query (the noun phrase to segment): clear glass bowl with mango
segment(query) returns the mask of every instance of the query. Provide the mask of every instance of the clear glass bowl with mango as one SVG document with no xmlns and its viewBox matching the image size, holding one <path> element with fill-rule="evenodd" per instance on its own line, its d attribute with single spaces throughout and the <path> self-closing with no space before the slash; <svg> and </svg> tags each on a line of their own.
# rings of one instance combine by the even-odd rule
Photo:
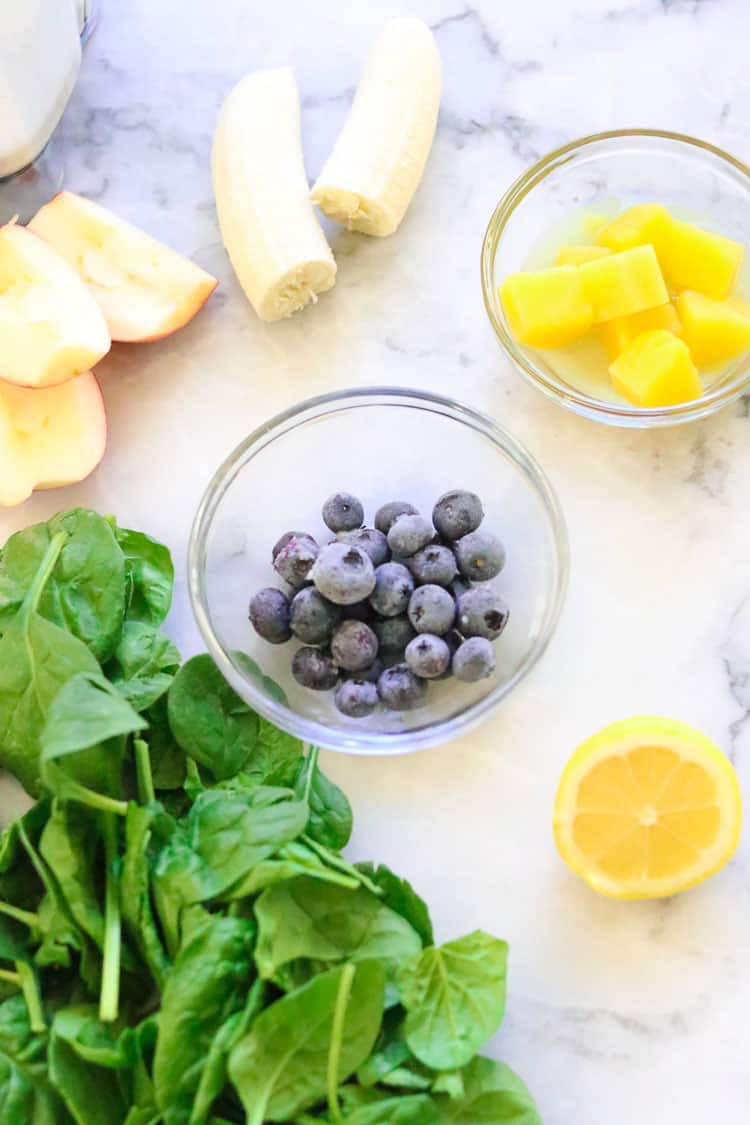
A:
<svg viewBox="0 0 750 1125">
<path fill-rule="evenodd" d="M 522 372 L 547 393 L 575 411 L 613 424 L 645 426 L 676 423 L 704 416 L 742 394 L 750 379 L 750 270 L 745 249 L 750 239 L 750 170 L 726 153 L 690 138 L 648 131 L 627 131 L 587 138 L 549 155 L 521 177 L 506 194 L 490 220 L 482 252 L 483 285 L 487 310 L 500 342 Z"/>
</svg>

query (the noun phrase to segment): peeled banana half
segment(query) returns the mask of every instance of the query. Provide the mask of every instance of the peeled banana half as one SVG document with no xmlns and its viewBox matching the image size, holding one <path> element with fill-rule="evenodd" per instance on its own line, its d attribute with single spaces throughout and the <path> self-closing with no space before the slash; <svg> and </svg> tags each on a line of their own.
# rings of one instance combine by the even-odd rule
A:
<svg viewBox="0 0 750 1125">
<path fill-rule="evenodd" d="M 351 229 L 378 236 L 390 235 L 399 226 L 423 174 L 434 136 L 441 94 L 441 61 L 435 39 L 427 25 L 415 17 L 398 18 L 388 23 L 371 49 L 346 122 L 331 154 L 312 189 L 312 199 L 326 215 Z"/>
<path fill-rule="evenodd" d="M 238 279 L 258 315 L 267 322 L 290 316 L 335 284 L 336 263 L 311 205 L 301 144 L 299 95 L 292 68 L 260 70 L 242 79 L 228 95 L 221 110 L 213 143 L 212 164 L 215 196 L 222 237 Z"/>
</svg>

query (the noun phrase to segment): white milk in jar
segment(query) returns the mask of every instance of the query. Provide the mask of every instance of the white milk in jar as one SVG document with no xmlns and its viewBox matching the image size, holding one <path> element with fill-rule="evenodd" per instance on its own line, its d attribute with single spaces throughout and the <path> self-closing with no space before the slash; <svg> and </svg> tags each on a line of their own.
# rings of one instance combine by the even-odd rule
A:
<svg viewBox="0 0 750 1125">
<path fill-rule="evenodd" d="M 75 84 L 80 64 L 81 52 L 78 14 L 74 0 L 0 0 L 0 179 L 10 176 L 31 164 L 44 149 L 59 121 Z"/>
</svg>

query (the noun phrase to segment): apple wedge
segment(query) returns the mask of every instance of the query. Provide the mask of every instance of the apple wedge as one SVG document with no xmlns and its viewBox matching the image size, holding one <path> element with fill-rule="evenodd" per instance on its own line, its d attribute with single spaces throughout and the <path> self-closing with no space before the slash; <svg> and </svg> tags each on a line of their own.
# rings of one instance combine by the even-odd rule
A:
<svg viewBox="0 0 750 1125">
<path fill-rule="evenodd" d="M 191 320 L 218 285 L 217 280 L 186 258 L 101 206 L 73 193 L 61 192 L 39 210 L 29 224 L 30 229 L 48 242 L 75 270 L 88 287 L 103 312 L 113 340 L 127 342 L 146 342 L 171 334 Z"/>
<path fill-rule="evenodd" d="M 23 227 L 11 223 L 0 227 L 0 377 L 10 383 L 25 387 L 47 387 L 62 383 L 88 370 L 109 351 L 111 343 L 109 331 L 101 311 L 91 294 L 75 272 L 53 248 Z"/>
<path fill-rule="evenodd" d="M 35 489 L 48 489 L 81 481 L 95 469 L 104 454 L 107 434 L 106 416 L 101 392 L 95 376 L 87 372 L 61 385 L 39 389 L 30 389 L 0 382 L 0 506 L 11 506 L 23 503 Z"/>
</svg>

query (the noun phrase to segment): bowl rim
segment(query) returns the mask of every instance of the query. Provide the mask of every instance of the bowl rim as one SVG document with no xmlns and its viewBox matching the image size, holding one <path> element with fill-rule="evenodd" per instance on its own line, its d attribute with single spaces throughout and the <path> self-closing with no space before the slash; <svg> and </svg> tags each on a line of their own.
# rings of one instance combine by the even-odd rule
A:
<svg viewBox="0 0 750 1125">
<path fill-rule="evenodd" d="M 655 408 L 643 408 L 603 400 L 556 381 L 535 364 L 513 338 L 505 326 L 494 276 L 494 262 L 503 233 L 518 205 L 551 173 L 579 152 L 602 142 L 630 140 L 641 138 L 673 142 L 695 155 L 692 150 L 710 154 L 728 167 L 733 177 L 743 183 L 750 195 L 750 166 L 717 145 L 683 133 L 649 128 L 626 128 L 589 134 L 556 148 L 543 156 L 516 178 L 496 205 L 487 224 L 480 254 L 480 270 L 484 305 L 494 332 L 503 350 L 526 381 L 540 389 L 547 397 L 584 417 L 611 425 L 625 427 L 650 427 L 674 425 L 703 418 L 740 397 L 750 384 L 750 354 L 738 362 L 738 369 L 731 380 L 687 403 Z"/>
<path fill-rule="evenodd" d="M 448 742 L 478 725 L 530 672 L 549 646 L 562 610 L 568 585 L 570 565 L 568 530 L 557 495 L 537 460 L 519 441 L 487 415 L 451 398 L 430 392 L 395 386 L 369 386 L 332 392 L 309 398 L 279 413 L 257 427 L 228 454 L 211 477 L 198 506 L 190 532 L 187 559 L 188 590 L 193 614 L 208 651 L 233 689 L 264 718 L 306 743 L 349 754 L 386 756 L 407 753 Z M 535 639 L 511 677 L 457 715 L 410 730 L 391 732 L 333 728 L 298 714 L 289 707 L 262 694 L 253 681 L 236 667 L 213 629 L 204 586 L 207 547 L 214 518 L 225 493 L 244 466 L 273 441 L 304 423 L 354 407 L 410 405 L 414 408 L 426 409 L 469 427 L 494 444 L 510 460 L 539 498 L 551 536 L 553 568 L 547 605 Z"/>
</svg>

